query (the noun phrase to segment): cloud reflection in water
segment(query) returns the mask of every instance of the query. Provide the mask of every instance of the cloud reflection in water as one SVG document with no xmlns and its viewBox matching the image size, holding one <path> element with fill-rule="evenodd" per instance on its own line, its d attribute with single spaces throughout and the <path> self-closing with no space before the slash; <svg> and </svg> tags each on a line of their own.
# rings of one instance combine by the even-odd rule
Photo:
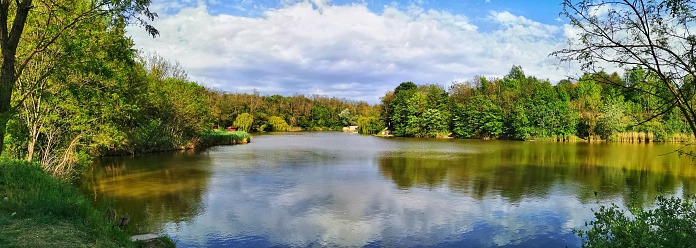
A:
<svg viewBox="0 0 696 248">
<path fill-rule="evenodd" d="M 594 217 L 590 209 L 609 202 L 649 204 L 658 192 L 690 194 L 690 183 L 696 174 L 688 162 L 673 158 L 656 156 L 672 149 L 668 146 L 629 146 L 551 143 L 450 140 L 389 139 L 338 133 L 300 133 L 302 134 L 258 136 L 249 145 L 214 148 L 202 154 L 210 163 L 201 191 L 200 202 L 202 210 L 186 219 L 173 219 L 163 224 L 161 230 L 179 241 L 177 245 L 185 247 L 245 246 L 249 247 L 286 246 L 298 247 L 317 246 L 333 246 L 350 247 L 361 246 L 414 247 L 418 246 L 455 247 L 578 247 L 581 240 L 570 232 Z M 595 198 L 593 191 L 601 192 Z"/>
</svg>

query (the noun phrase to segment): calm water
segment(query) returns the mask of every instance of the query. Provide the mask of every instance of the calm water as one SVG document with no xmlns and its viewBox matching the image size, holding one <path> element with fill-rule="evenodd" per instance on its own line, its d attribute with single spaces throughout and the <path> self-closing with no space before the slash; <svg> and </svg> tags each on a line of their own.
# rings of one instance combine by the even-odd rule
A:
<svg viewBox="0 0 696 248">
<path fill-rule="evenodd" d="M 594 217 L 591 209 L 607 203 L 650 205 L 657 194 L 683 195 L 696 193 L 696 166 L 674 154 L 659 156 L 679 148 L 674 145 L 558 143 L 466 140 L 434 140 L 381 138 L 351 134 L 324 132 L 258 136 L 248 145 L 217 147 L 201 152 L 164 153 L 133 157 L 111 158 L 97 161 L 84 178 L 82 187 L 98 204 L 114 206 L 119 214 L 127 214 L 131 217 L 130 228 L 133 233 L 157 233 L 170 235 L 180 247 L 212 247 L 235 246 L 253 247 L 360 246 L 412 247 L 429 246 L 446 247 L 578 247 L 581 241 L 572 231 Z"/>
</svg>

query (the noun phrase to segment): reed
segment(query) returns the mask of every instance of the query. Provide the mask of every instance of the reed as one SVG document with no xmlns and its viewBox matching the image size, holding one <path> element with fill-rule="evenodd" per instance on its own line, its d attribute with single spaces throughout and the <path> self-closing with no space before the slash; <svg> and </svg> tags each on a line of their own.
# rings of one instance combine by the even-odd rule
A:
<svg viewBox="0 0 696 248">
<path fill-rule="evenodd" d="M 649 132 L 624 132 L 616 134 L 616 142 L 627 143 L 644 143 L 655 142 L 655 136 L 653 133 Z"/>
<path fill-rule="evenodd" d="M 624 132 L 616 134 L 616 142 L 629 143 L 642 143 L 659 142 L 682 143 L 687 143 L 696 141 L 696 139 L 693 134 L 681 133 L 677 133 L 669 135 L 663 136 L 658 136 L 651 132 Z"/>
<path fill-rule="evenodd" d="M 214 132 L 209 132 L 202 135 L 200 143 L 200 146 L 205 147 L 209 147 L 219 145 L 226 145 L 243 144 L 247 143 L 251 141 L 251 137 L 249 133 L 242 131 L 229 132 L 225 131 L 212 131 Z"/>
<path fill-rule="evenodd" d="M 668 137 L 665 141 L 667 142 L 678 143 L 690 143 L 696 141 L 696 139 L 693 134 L 679 133 L 675 134 L 673 134 L 669 136 Z"/>
</svg>

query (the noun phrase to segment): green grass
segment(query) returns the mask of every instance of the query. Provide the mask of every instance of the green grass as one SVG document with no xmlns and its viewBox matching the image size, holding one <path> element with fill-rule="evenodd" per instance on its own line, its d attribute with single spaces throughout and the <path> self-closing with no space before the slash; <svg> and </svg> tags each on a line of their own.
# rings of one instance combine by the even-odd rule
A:
<svg viewBox="0 0 696 248">
<path fill-rule="evenodd" d="M 229 132 L 225 131 L 213 131 L 202 134 L 201 144 L 203 147 L 207 147 L 219 145 L 225 145 L 242 144 L 247 143 L 251 141 L 251 137 L 249 133 L 242 131 Z"/>
<path fill-rule="evenodd" d="M 113 222 L 107 220 L 106 215 L 94 208 L 90 201 L 74 187 L 68 183 L 52 177 L 36 165 L 21 161 L 4 159 L 0 159 L 0 247 L 137 247 L 142 245 L 131 242 L 129 234 L 115 226 Z"/>
</svg>

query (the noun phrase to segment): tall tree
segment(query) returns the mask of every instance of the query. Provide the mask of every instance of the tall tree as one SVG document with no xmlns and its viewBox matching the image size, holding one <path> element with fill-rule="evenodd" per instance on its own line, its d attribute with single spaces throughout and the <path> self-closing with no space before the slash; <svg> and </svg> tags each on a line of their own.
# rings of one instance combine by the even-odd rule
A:
<svg viewBox="0 0 696 248">
<path fill-rule="evenodd" d="M 24 72 L 40 54 L 49 52 L 53 44 L 86 21 L 98 18 L 108 17 L 115 22 L 127 21 L 143 26 L 151 35 L 156 36 L 159 32 L 148 22 L 153 20 L 158 15 L 149 11 L 150 0 L 122 0 L 118 1 L 106 0 L 86 0 L 76 3 L 72 1 L 38 0 L 0 0 L 0 44 L 2 59 L 0 70 L 0 155 L 3 150 L 7 124 L 24 98 L 15 99 L 14 105 L 12 97 L 17 82 Z M 28 40 L 22 38 L 28 20 L 33 18 L 43 21 L 37 23 L 36 31 L 38 39 L 27 42 Z"/>
<path fill-rule="evenodd" d="M 568 18 L 578 33 L 578 37 L 571 39 L 571 47 L 551 53 L 564 61 L 580 61 L 583 69 L 600 71 L 602 64 L 644 68 L 658 79 L 662 88 L 670 93 L 661 97 L 664 108 L 655 114 L 667 113 L 672 106 L 676 106 L 682 113 L 689 124 L 692 131 L 696 135 L 696 112 L 693 101 L 694 91 L 688 88 L 693 87 L 692 79 L 696 77 L 696 35 L 691 33 L 691 29 L 696 23 L 696 3 L 688 0 L 624 0 L 620 1 L 564 0 L 562 14 Z M 631 87 L 625 84 L 616 86 Z M 644 90 L 643 94 L 651 94 Z"/>
</svg>

